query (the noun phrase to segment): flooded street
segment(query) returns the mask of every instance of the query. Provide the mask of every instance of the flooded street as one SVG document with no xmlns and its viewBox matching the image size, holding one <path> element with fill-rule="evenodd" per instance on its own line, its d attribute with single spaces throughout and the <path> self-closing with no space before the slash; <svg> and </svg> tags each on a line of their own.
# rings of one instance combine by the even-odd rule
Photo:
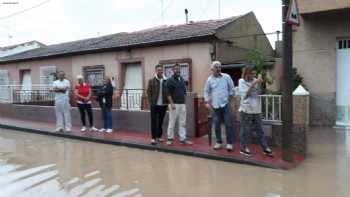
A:
<svg viewBox="0 0 350 197">
<path fill-rule="evenodd" d="M 184 156 L 128 148 L 32 134 L 0 129 L 0 197 L 15 196 L 45 197 L 62 196 L 146 196 L 157 197 L 198 196 L 202 197 L 218 196 L 259 197 L 296 197 L 337 196 L 341 197 L 350 196 L 350 131 L 338 131 L 331 129 L 313 129 L 309 137 L 309 154 L 307 159 L 298 167 L 289 171 L 275 170 L 258 167 L 215 161 Z"/>
</svg>

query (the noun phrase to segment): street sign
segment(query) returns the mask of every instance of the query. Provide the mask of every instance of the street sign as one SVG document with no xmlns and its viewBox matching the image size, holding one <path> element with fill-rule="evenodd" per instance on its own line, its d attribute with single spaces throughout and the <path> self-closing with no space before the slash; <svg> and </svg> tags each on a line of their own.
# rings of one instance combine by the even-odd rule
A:
<svg viewBox="0 0 350 197">
<path fill-rule="evenodd" d="M 298 7 L 297 0 L 290 0 L 290 2 L 287 15 L 286 22 L 293 25 L 299 25 L 300 23 L 300 17 Z"/>
</svg>

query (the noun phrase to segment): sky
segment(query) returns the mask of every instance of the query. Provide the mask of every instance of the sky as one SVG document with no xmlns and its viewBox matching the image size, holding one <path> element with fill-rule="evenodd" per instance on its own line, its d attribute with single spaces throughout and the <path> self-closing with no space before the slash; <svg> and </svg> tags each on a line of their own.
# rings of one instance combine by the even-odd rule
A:
<svg viewBox="0 0 350 197">
<path fill-rule="evenodd" d="M 266 33 L 273 32 L 281 29 L 281 0 L 0 0 L 0 47 L 17 44 L 29 41 L 36 40 L 47 45 L 95 37 L 121 32 L 130 32 L 154 27 L 162 25 L 173 25 L 185 23 L 185 17 L 184 10 L 186 7 L 189 11 L 189 21 L 196 21 L 223 18 L 244 14 L 253 11 L 260 23 Z M 272 43 L 277 36 L 273 35 L 268 37 Z"/>
</svg>

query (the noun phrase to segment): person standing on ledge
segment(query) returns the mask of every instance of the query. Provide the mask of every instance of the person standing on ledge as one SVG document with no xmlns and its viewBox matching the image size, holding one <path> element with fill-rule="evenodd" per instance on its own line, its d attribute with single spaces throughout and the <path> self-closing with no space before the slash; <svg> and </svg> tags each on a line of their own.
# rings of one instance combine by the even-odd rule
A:
<svg viewBox="0 0 350 197">
<path fill-rule="evenodd" d="M 98 131 L 102 132 L 106 132 L 109 133 L 113 132 L 112 117 L 112 113 L 113 97 L 114 89 L 111 82 L 111 78 L 107 77 L 106 77 L 104 81 L 104 84 L 102 88 L 98 93 L 98 101 L 101 108 L 102 114 L 103 124 L 103 128 L 102 128 Z"/>
<path fill-rule="evenodd" d="M 166 89 L 167 94 L 167 98 L 169 103 L 169 121 L 167 133 L 167 145 L 172 145 L 174 140 L 174 130 L 176 122 L 178 121 L 178 127 L 180 139 L 180 143 L 184 145 L 192 145 L 192 142 L 187 139 L 186 124 L 186 107 L 185 103 L 186 91 L 186 87 L 184 79 L 181 77 L 180 73 L 181 69 L 180 65 L 176 63 L 173 70 L 174 73 L 172 77 L 168 79 L 166 84 L 167 90 Z"/>
<path fill-rule="evenodd" d="M 241 124 L 240 131 L 240 154 L 247 156 L 251 156 L 251 152 L 248 146 L 250 138 L 250 132 L 251 134 L 250 125 L 251 125 L 255 128 L 260 145 L 264 154 L 272 157 L 272 150 L 268 146 L 265 138 L 264 131 L 262 127 L 261 110 L 259 95 L 259 86 L 263 81 L 261 74 L 255 79 L 256 73 L 253 65 L 247 65 L 244 69 L 243 67 L 242 77 L 239 81 L 240 104 L 239 113 L 240 111 L 240 119 Z"/>
<path fill-rule="evenodd" d="M 90 125 L 89 131 L 96 131 L 98 130 L 94 127 L 93 120 L 93 116 L 91 102 L 91 95 L 92 93 L 90 85 L 88 83 L 84 82 L 84 79 L 82 75 L 78 75 L 77 77 L 78 83 L 75 87 L 75 93 L 77 105 L 80 113 L 82 125 L 81 132 L 87 131 L 86 124 L 86 118 L 85 114 L 87 114 L 89 122 L 89 127 Z"/>
<path fill-rule="evenodd" d="M 151 114 L 151 130 L 152 134 L 151 145 L 155 145 L 159 142 L 163 141 L 162 137 L 163 131 L 162 129 L 163 121 L 166 111 L 167 104 L 166 89 L 165 82 L 166 84 L 166 79 L 164 79 L 163 74 L 163 67 L 160 65 L 156 65 L 155 68 L 155 76 L 151 79 L 149 80 L 148 85 L 147 91 L 150 108 Z"/>
<path fill-rule="evenodd" d="M 53 84 L 53 91 L 55 94 L 55 103 L 56 125 L 56 132 L 64 132 L 62 131 L 70 132 L 72 127 L 70 109 L 71 107 L 69 101 L 70 82 L 66 79 L 65 78 L 65 74 L 63 71 L 59 71 L 58 74 L 58 80 L 54 81 Z"/>
<path fill-rule="evenodd" d="M 206 106 L 209 110 L 213 109 L 214 121 L 215 127 L 216 143 L 213 149 L 218 150 L 222 148 L 221 126 L 221 122 L 224 122 L 225 126 L 226 134 L 226 151 L 234 151 L 233 140 L 233 132 L 231 107 L 230 102 L 234 95 L 234 85 L 233 81 L 229 75 L 221 72 L 221 63 L 218 61 L 214 61 L 211 66 L 212 74 L 208 79 L 205 85 L 204 92 L 204 97 Z"/>
</svg>

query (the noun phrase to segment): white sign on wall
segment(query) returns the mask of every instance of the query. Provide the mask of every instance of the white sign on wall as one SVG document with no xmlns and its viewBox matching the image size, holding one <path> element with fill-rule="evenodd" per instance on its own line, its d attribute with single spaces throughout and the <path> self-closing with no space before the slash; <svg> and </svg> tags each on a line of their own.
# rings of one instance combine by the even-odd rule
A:
<svg viewBox="0 0 350 197">
<path fill-rule="evenodd" d="M 289 8 L 288 11 L 286 21 L 287 23 L 295 25 L 299 25 L 300 23 L 300 18 L 297 2 L 296 0 L 290 0 Z"/>
</svg>

